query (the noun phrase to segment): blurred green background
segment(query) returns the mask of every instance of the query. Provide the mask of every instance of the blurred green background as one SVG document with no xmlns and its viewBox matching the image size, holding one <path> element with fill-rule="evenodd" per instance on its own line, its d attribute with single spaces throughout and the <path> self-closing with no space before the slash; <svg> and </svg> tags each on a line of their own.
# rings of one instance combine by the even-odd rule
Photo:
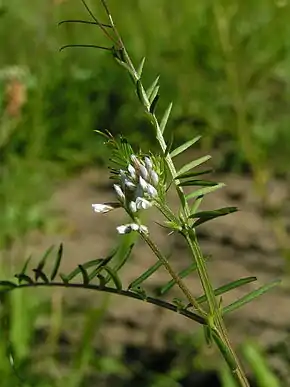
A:
<svg viewBox="0 0 290 387">
<path fill-rule="evenodd" d="M 201 149 L 217 155 L 217 168 L 221 171 L 251 175 L 262 201 L 267 202 L 267 185 L 272 177 L 289 178 L 290 127 L 290 81 L 289 74 L 290 52 L 290 3 L 286 0 L 178 0 L 108 0 L 119 29 L 134 60 L 138 63 L 146 56 L 144 82 L 149 85 L 157 75 L 161 75 L 161 91 L 160 112 L 173 100 L 174 107 L 168 133 L 174 132 L 176 144 L 197 134 L 202 134 Z M 65 24 L 58 27 L 60 21 L 66 19 L 89 19 L 80 0 L 0 0 L 0 39 L 1 43 L 0 70 L 0 193 L 1 200 L 0 233 L 0 248 L 4 251 L 36 227 L 46 232 L 50 219 L 45 203 L 53 191 L 56 182 L 63 181 L 86 167 L 103 163 L 107 156 L 101 142 L 94 133 L 93 129 L 108 129 L 113 133 L 122 133 L 134 143 L 154 147 L 154 136 L 144 117 L 129 80 L 106 51 L 78 48 L 59 51 L 60 46 L 67 44 L 109 44 L 96 26 Z M 33 334 L 33 315 L 50 311 L 31 304 L 25 299 L 23 313 L 16 308 L 14 312 L 28 317 L 18 328 L 28 336 L 23 338 L 23 369 L 30 350 L 28 344 Z M 5 344 L 1 343 L 0 366 L 5 374 L 5 386 L 16 386 L 14 377 L 4 360 Z M 106 372 L 123 372 L 123 364 L 104 357 L 98 367 Z M 41 387 L 58 384 L 29 374 L 29 385 Z M 283 252 L 287 255 L 283 227 L 274 223 Z M 95 0 L 88 3 L 100 18 L 105 18 L 99 2 Z M 82 386 L 82 366 L 79 374 L 70 378 L 71 386 Z M 84 361 L 81 355 L 74 360 L 78 365 Z M 85 359 L 87 345 L 84 337 L 83 346 Z M 3 272 L 6 264 L 2 258 Z"/>
</svg>

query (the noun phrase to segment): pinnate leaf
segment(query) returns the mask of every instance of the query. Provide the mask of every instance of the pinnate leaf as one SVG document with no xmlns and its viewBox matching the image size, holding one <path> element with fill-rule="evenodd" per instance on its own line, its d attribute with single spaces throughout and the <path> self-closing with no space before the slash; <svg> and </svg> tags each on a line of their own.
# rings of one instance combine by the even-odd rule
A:
<svg viewBox="0 0 290 387">
<path fill-rule="evenodd" d="M 161 133 L 164 133 L 164 131 L 166 127 L 169 117 L 170 116 L 173 105 L 172 102 L 171 102 L 165 112 L 161 120 L 160 125 L 160 129 Z"/>
<path fill-rule="evenodd" d="M 179 179 L 181 175 L 182 175 L 194 168 L 204 163 L 210 159 L 211 159 L 211 156 L 209 154 L 198 159 L 192 161 L 185 165 L 177 172 L 177 177 L 176 175 L 175 179 Z"/>
<path fill-rule="evenodd" d="M 150 99 L 154 90 L 155 90 L 158 85 L 159 80 L 160 78 L 160 76 L 157 76 L 157 77 L 151 85 L 147 90 L 146 93 L 148 97 L 148 99 Z"/>
<path fill-rule="evenodd" d="M 275 280 L 251 292 L 229 305 L 223 308 L 222 311 L 223 315 L 224 315 L 233 311 L 254 300 L 258 297 L 262 295 L 276 286 L 281 283 L 281 280 Z"/>
<path fill-rule="evenodd" d="M 225 186 L 225 184 L 223 183 L 218 183 L 214 186 L 210 187 L 205 187 L 197 190 L 185 196 L 187 200 L 200 197 L 201 196 L 203 196 L 209 193 L 215 192 L 217 190 Z"/>
<path fill-rule="evenodd" d="M 170 156 L 173 158 L 182 153 L 194 144 L 200 140 L 201 136 L 198 136 L 186 142 L 171 152 Z"/>
<path fill-rule="evenodd" d="M 162 266 L 162 262 L 158 261 L 153 265 L 141 275 L 138 278 L 131 282 L 128 288 L 129 289 L 136 288 L 139 286 L 154 273 Z"/>
<path fill-rule="evenodd" d="M 218 217 L 224 216 L 238 211 L 238 207 L 225 207 L 216 210 L 210 211 L 203 211 L 190 215 L 189 218 L 198 218 L 196 222 L 194 223 L 194 227 L 195 227 L 204 223 L 210 220 L 212 220 Z"/>
<path fill-rule="evenodd" d="M 59 270 L 60 265 L 63 254 L 63 244 L 61 243 L 59 247 L 55 261 L 55 262 L 50 278 L 51 282 L 52 281 L 54 280 Z"/>
<path fill-rule="evenodd" d="M 137 70 L 137 75 L 138 73 L 139 78 L 141 78 L 145 62 L 146 58 L 144 57 L 141 62 Z"/>
<path fill-rule="evenodd" d="M 214 292 L 215 296 L 218 296 L 237 288 L 253 282 L 257 280 L 257 278 L 253 276 L 252 277 L 248 277 L 242 278 L 238 280 L 233 281 L 227 284 L 215 289 Z M 201 296 L 196 299 L 196 300 L 198 303 L 202 303 L 206 301 L 206 296 L 204 295 Z"/>
</svg>

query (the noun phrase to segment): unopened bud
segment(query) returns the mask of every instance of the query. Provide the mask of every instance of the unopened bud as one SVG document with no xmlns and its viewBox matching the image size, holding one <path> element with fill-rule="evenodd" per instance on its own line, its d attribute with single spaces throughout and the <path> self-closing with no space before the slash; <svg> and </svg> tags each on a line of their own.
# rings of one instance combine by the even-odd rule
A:
<svg viewBox="0 0 290 387">
<path fill-rule="evenodd" d="M 148 180 L 149 176 L 149 174 L 147 170 L 144 165 L 140 164 L 139 168 L 140 174 L 145 180 Z"/>
<path fill-rule="evenodd" d="M 133 201 L 131 201 L 129 205 L 129 209 L 134 213 L 137 212 L 137 207 L 135 202 Z"/>
<path fill-rule="evenodd" d="M 150 172 L 152 170 L 153 166 L 151 159 L 149 157 L 145 157 L 144 159 L 145 165 L 148 171 Z"/>
<path fill-rule="evenodd" d="M 117 195 L 120 201 L 123 202 L 125 201 L 125 196 L 120 186 L 116 184 L 114 184 L 114 188 Z"/>
<path fill-rule="evenodd" d="M 148 193 L 150 197 L 156 197 L 157 195 L 157 190 L 150 184 L 148 184 L 147 189 L 147 193 Z"/>
<path fill-rule="evenodd" d="M 158 185 L 159 179 L 158 175 L 153 169 L 150 174 L 150 178 L 152 183 L 155 187 Z"/>
</svg>

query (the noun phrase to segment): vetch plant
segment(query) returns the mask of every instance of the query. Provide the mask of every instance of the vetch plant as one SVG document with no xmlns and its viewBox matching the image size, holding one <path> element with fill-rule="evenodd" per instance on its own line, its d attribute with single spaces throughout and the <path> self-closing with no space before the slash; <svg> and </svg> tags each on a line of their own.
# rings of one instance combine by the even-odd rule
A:
<svg viewBox="0 0 290 387">
<path fill-rule="evenodd" d="M 87 262 L 66 275 L 59 272 L 63 249 L 60 245 L 53 268 L 49 276 L 44 270 L 48 258 L 51 254 L 51 249 L 42 257 L 32 276 L 27 274 L 28 261 L 22 271 L 15 276 L 19 282 L 5 281 L 0 282 L 3 292 L 19 288 L 43 286 L 55 286 L 90 289 L 138 299 L 178 313 L 203 326 L 207 341 L 215 344 L 224 358 L 238 386 L 247 387 L 249 383 L 238 358 L 229 340 L 224 320 L 224 316 L 256 298 L 279 283 L 274 281 L 251 292 L 229 305 L 224 305 L 222 295 L 231 290 L 254 281 L 257 277 L 248 277 L 235 280 L 218 288 L 214 288 L 213 282 L 209 277 L 206 261 L 199 244 L 196 232 L 198 226 L 208 221 L 237 211 L 236 207 L 221 208 L 213 211 L 199 211 L 204 196 L 224 186 L 224 183 L 217 183 L 200 178 L 210 171 L 194 169 L 210 159 L 208 155 L 192 161 L 177 170 L 175 166 L 174 159 L 197 142 L 200 137 L 196 137 L 173 150 L 165 141 L 164 134 L 172 108 L 171 102 L 160 120 L 156 113 L 159 97 L 159 77 L 146 89 L 142 80 L 145 58 L 138 67 L 134 66 L 113 20 L 106 1 L 100 0 L 108 19 L 106 23 L 100 23 L 83 0 L 82 1 L 92 19 L 88 21 L 78 20 L 69 20 L 64 22 L 77 22 L 98 26 L 112 43 L 112 47 L 90 46 L 104 49 L 111 53 L 116 62 L 124 68 L 131 78 L 138 98 L 141 103 L 154 131 L 160 150 L 156 154 L 133 150 L 127 140 L 121 136 L 115 139 L 109 132 L 99 132 L 105 139 L 112 152 L 110 170 L 114 185 L 116 202 L 92 203 L 92 210 L 96 212 L 96 216 L 103 216 L 110 211 L 123 209 L 129 217 L 128 223 L 119 225 L 115 233 L 139 235 L 148 245 L 156 257 L 156 262 L 124 289 L 119 273 L 129 259 L 133 244 L 126 245 L 126 240 L 107 257 Z M 175 271 L 169 260 L 156 244 L 148 226 L 142 223 L 141 213 L 152 206 L 156 207 L 164 217 L 163 226 L 171 233 L 179 233 L 188 245 L 192 259 L 187 268 L 179 273 Z M 162 266 L 167 270 L 170 278 L 161 288 L 159 297 L 148 295 L 143 287 L 147 279 Z M 204 294 L 197 297 L 186 284 L 183 279 L 195 271 L 198 275 Z M 167 193 L 170 186 L 175 188 L 180 204 L 178 213 L 174 212 L 168 204 Z M 179 287 L 184 298 L 170 303 L 163 300 L 162 296 L 169 292 L 175 286 Z M 185 194 L 183 187 L 194 187 L 192 192 Z M 75 283 L 74 279 L 80 275 L 83 281 Z M 68 45 L 62 48 L 74 46 Z"/>
</svg>

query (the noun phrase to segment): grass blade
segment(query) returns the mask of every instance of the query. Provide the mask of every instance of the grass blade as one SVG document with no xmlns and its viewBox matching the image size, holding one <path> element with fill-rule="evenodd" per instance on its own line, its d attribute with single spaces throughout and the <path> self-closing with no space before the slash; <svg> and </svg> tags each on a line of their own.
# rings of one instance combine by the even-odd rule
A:
<svg viewBox="0 0 290 387">
<path fill-rule="evenodd" d="M 223 308 L 222 313 L 224 315 L 233 311 L 252 301 L 253 300 L 262 295 L 276 286 L 282 281 L 280 280 L 275 280 L 251 292 L 229 305 Z"/>
<path fill-rule="evenodd" d="M 204 163 L 210 159 L 211 159 L 211 157 L 210 155 L 206 155 L 196 160 L 194 160 L 189 163 L 185 165 L 177 172 L 177 176 L 174 178 L 179 180 L 180 176 L 194 168 Z"/>
<path fill-rule="evenodd" d="M 279 380 L 271 370 L 269 366 L 267 365 L 265 356 L 263 355 L 256 345 L 254 345 L 251 343 L 247 343 L 242 346 L 242 351 L 244 356 L 247 363 L 251 365 L 251 370 L 257 381 L 259 386 L 266 387 L 281 387 Z"/>
<path fill-rule="evenodd" d="M 194 138 L 193 139 L 186 142 L 177 148 L 173 151 L 171 152 L 170 156 L 173 158 L 182 153 L 194 144 L 200 140 L 201 136 L 198 136 Z"/>
</svg>

